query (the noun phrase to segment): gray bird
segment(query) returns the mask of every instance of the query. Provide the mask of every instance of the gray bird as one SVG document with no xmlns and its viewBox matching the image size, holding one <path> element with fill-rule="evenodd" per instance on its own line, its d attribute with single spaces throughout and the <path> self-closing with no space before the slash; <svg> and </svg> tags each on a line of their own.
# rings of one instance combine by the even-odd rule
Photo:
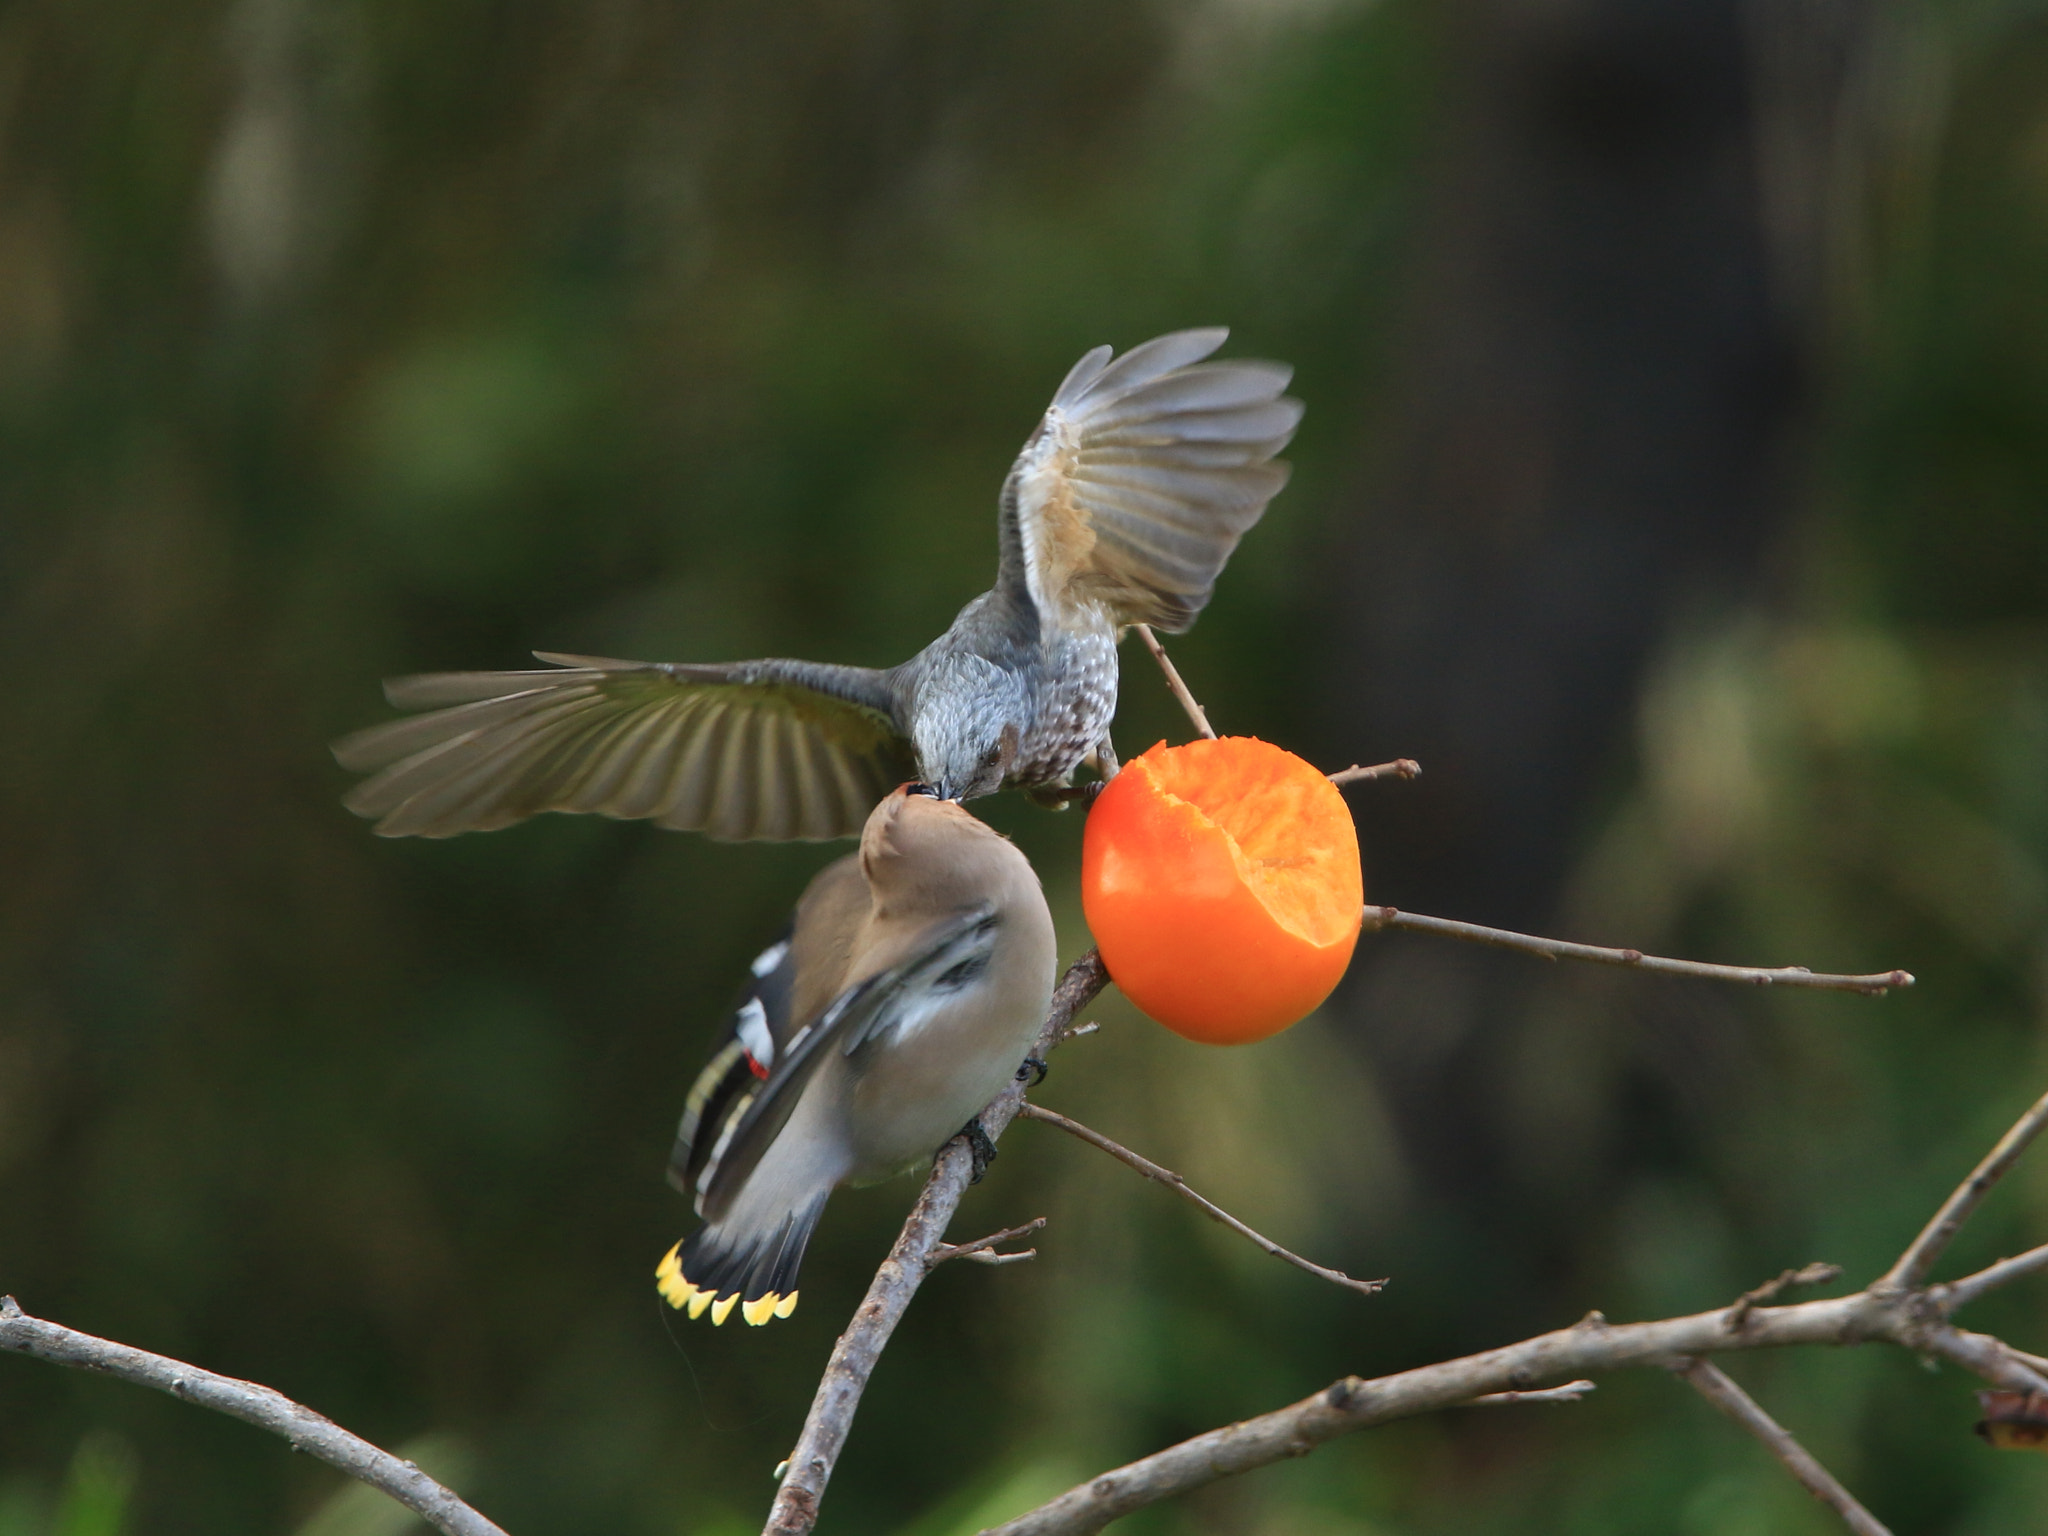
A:
<svg viewBox="0 0 2048 1536">
<path fill-rule="evenodd" d="M 1008 784 L 1039 792 L 1062 789 L 1085 760 L 1106 776 L 1115 770 L 1108 732 L 1116 701 L 1120 632 L 1136 622 L 1179 633 L 1199 615 L 1229 554 L 1287 480 L 1288 465 L 1273 458 L 1292 437 L 1303 407 L 1283 393 L 1292 370 L 1264 361 L 1205 362 L 1229 334 L 1216 327 L 1162 335 L 1114 359 L 1107 345 L 1087 353 L 1068 374 L 1001 489 L 997 584 L 966 605 L 945 633 L 906 663 L 884 670 L 776 658 L 723 664 L 643 663 L 537 651 L 547 670 L 425 674 L 387 683 L 394 706 L 429 712 L 352 733 L 333 748 L 343 767 L 371 774 L 344 801 L 385 835 L 443 836 L 502 827 L 546 811 L 600 813 L 733 840 L 829 839 L 855 833 L 880 796 L 913 775 L 950 800 L 984 795 Z"/>
<path fill-rule="evenodd" d="M 880 802 L 866 822 L 859 851 L 827 866 L 801 897 L 790 934 L 754 961 L 754 978 L 688 1098 L 669 1170 L 670 1183 L 692 1197 L 705 1225 L 669 1251 L 657 1269 L 657 1287 L 672 1305 L 722 1324 L 735 1307 L 755 1326 L 794 1310 L 804 1249 L 833 1188 L 883 1180 L 922 1163 L 976 1118 L 1021 1067 L 1051 1001 L 1056 956 L 1053 925 L 1038 880 L 1021 852 L 963 808 L 920 784 L 903 786 Z"/>
</svg>

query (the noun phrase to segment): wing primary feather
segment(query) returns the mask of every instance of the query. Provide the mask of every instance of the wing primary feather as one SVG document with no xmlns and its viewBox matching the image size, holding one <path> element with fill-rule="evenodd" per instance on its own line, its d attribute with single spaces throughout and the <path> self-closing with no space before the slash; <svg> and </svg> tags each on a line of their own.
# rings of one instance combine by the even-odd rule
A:
<svg viewBox="0 0 2048 1536">
<path fill-rule="evenodd" d="M 534 731 L 546 731 L 555 717 L 588 708 L 596 701 L 590 694 L 536 695 L 522 710 L 416 752 L 388 766 L 356 788 L 344 802 L 359 814 L 385 815 L 467 775 L 477 763 L 491 761 L 509 745 L 529 738 Z"/>
<path fill-rule="evenodd" d="M 785 738 L 790 722 L 772 712 L 762 711 L 753 716 L 756 739 L 753 773 L 756 808 L 754 824 L 749 828 L 749 835 L 757 835 L 761 829 L 771 827 L 788 832 L 801 832 L 801 811 L 791 773 Z"/>
<path fill-rule="evenodd" d="M 1198 443 L 1241 445 L 1245 452 L 1279 451 L 1288 441 L 1303 415 L 1300 402 L 1284 396 L 1229 410 L 1184 412 L 1126 419 L 1108 414 L 1090 419 L 1088 437 L 1090 455 L 1116 447 L 1163 448 L 1184 451 Z"/>
<path fill-rule="evenodd" d="M 692 719 L 678 722 L 673 764 L 656 816 L 659 825 L 678 830 L 702 830 L 707 823 L 715 786 L 716 766 L 731 725 L 728 705 L 717 697 L 705 697 Z"/>
<path fill-rule="evenodd" d="M 708 765 L 710 792 L 704 831 L 715 840 L 736 841 L 748 839 L 756 824 L 756 744 L 758 720 L 749 712 L 728 708 L 726 736 L 716 762 Z"/>
<path fill-rule="evenodd" d="M 426 715 L 386 722 L 344 735 L 330 748 L 340 765 L 352 771 L 367 772 L 379 769 L 454 738 L 479 733 L 507 720 L 517 718 L 539 705 L 571 696 L 563 690 L 555 688 L 529 688 L 497 697 L 457 705 Z"/>
<path fill-rule="evenodd" d="M 504 671 L 470 671 L 417 674 L 389 679 L 383 684 L 383 693 L 391 706 L 409 711 L 488 701 L 532 690 L 545 690 L 569 684 L 594 682 L 596 675 L 585 669 L 579 674 L 551 668 Z"/>
<path fill-rule="evenodd" d="M 1281 395 L 1292 378 L 1292 369 L 1283 365 L 1247 360 L 1235 360 L 1187 367 L 1111 395 L 1101 383 L 1073 414 L 1076 420 L 1102 420 L 1106 425 L 1188 413 L 1208 414 L 1262 404 Z"/>
<path fill-rule="evenodd" d="M 1135 388 L 1174 370 L 1197 363 L 1219 349 L 1229 337 L 1228 327 L 1208 327 L 1168 333 L 1135 346 L 1101 370 L 1078 396 L 1078 401 Z"/>
<path fill-rule="evenodd" d="M 674 778 L 681 736 L 702 713 L 702 701 L 685 697 L 658 711 L 651 711 L 642 731 L 635 738 L 621 744 L 620 774 L 609 790 L 606 813 L 630 820 L 657 816 L 664 804 Z"/>
<path fill-rule="evenodd" d="M 589 759 L 565 784 L 563 798 L 571 809 L 614 816 L 630 816 L 624 807 L 624 792 L 636 770 L 645 760 L 650 739 L 660 734 L 687 705 L 684 699 L 636 711 L 625 711 L 615 720 L 602 738 L 592 744 Z"/>
<path fill-rule="evenodd" d="M 445 836 L 468 830 L 491 830 L 523 818 L 541 807 L 528 805 L 533 797 L 533 764 L 556 752 L 564 732 L 604 707 L 601 698 L 586 697 L 569 699 L 543 716 L 514 719 L 468 741 L 466 754 L 450 754 L 450 762 L 431 765 L 438 771 L 377 827 L 385 835 Z M 451 767 L 459 756 L 468 759 Z"/>
<path fill-rule="evenodd" d="M 1051 403 L 1056 410 L 1069 407 L 1085 395 L 1098 378 L 1113 355 L 1113 347 L 1102 345 L 1089 350 L 1073 365 L 1056 392 Z"/>
</svg>

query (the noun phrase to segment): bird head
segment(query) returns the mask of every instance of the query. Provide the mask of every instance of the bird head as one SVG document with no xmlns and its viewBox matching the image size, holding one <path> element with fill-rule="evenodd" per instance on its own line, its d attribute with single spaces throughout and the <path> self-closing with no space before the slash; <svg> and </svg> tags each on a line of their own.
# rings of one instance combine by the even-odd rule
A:
<svg viewBox="0 0 2048 1536">
<path fill-rule="evenodd" d="M 862 833 L 860 859 L 878 910 L 907 905 L 932 910 L 974 905 L 992 898 L 992 883 L 1002 885 L 996 872 L 1023 862 L 1021 854 L 1004 838 L 955 801 L 939 798 L 931 785 L 919 783 L 902 785 L 876 806 Z"/>
<path fill-rule="evenodd" d="M 921 774 L 941 800 L 958 801 L 996 792 L 1002 786 L 1015 759 L 1020 737 L 1005 701 L 980 693 L 956 692 L 934 696 L 932 706 L 918 711 L 911 733 Z"/>
</svg>

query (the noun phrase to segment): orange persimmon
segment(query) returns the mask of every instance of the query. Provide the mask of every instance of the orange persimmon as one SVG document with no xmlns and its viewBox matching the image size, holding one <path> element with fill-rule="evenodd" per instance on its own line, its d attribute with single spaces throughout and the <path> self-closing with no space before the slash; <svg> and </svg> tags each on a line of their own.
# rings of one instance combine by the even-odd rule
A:
<svg viewBox="0 0 2048 1536">
<path fill-rule="evenodd" d="M 1170 747 L 1162 742 L 1130 762 L 1106 785 L 1089 810 L 1083 845 L 1083 911 L 1113 981 L 1149 1016 L 1190 1039 L 1217 1044 L 1245 1043 L 1277 1033 L 1307 1014 L 1329 994 L 1346 969 L 1361 925 L 1363 894 L 1356 830 L 1339 791 L 1311 764 L 1279 747 L 1248 737 L 1225 737 Z"/>
</svg>

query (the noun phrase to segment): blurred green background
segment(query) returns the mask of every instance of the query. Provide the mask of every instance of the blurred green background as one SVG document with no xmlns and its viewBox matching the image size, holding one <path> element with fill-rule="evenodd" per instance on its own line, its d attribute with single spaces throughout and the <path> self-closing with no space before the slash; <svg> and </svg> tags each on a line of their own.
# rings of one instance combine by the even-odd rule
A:
<svg viewBox="0 0 2048 1536">
<path fill-rule="evenodd" d="M 834 1200 L 789 1324 L 715 1331 L 663 1316 L 651 1266 L 690 1218 L 660 1176 L 682 1095 L 742 971 L 829 848 L 736 846 L 570 817 L 438 844 L 381 842 L 343 811 L 328 739 L 386 716 L 376 680 L 411 669 L 520 666 L 529 646 L 698 661 L 771 653 L 890 664 L 925 642 L 992 572 L 994 490 L 1052 388 L 1083 348 L 1207 322 L 1299 367 L 1297 473 L 1176 653 L 1215 718 L 1328 763 L 1419 757 L 1422 782 L 1355 788 L 1371 897 L 1410 908 L 1721 960 L 1918 972 L 1918 988 L 1883 1000 L 1765 995 L 1558 969 L 1404 936 L 1365 940 L 1349 984 L 1319 1017 L 1255 1049 L 1198 1049 L 1106 999 L 1041 1095 L 1157 1157 L 1283 1243 L 1393 1286 L 1366 1302 L 1275 1264 L 1105 1160 L 1025 1124 L 958 1218 L 962 1237 L 1047 1214 L 1034 1265 L 940 1270 L 885 1357 L 824 1507 L 828 1532 L 968 1533 L 1115 1462 L 1319 1388 L 1569 1322 L 1707 1307 L 1810 1259 L 1872 1277 L 2048 1074 L 2048 10 L 2022 0 L 1574 0 L 778 1 L 754 6 L 278 0 L 91 6 L 20 0 L 0 14 L 0 626 L 10 661 L 0 742 L 0 1286 L 39 1314 L 270 1384 L 444 1473 L 513 1533 L 739 1533 L 756 1528 L 824 1357 L 913 1193 L 907 1182 Z M 1130 1520 L 1133 1534 L 1808 1533 L 1832 1526 L 1779 1469 L 1680 1385 L 1651 1372 L 1609 1379 L 1585 1405 L 1444 1415 L 1361 1436 Z M 0 1536 L 220 1531 L 360 1536 L 407 1527 L 266 1435 L 133 1387 L 0 1358 Z M 1900 1534 L 2048 1531 L 2048 1463 L 1978 1443 L 1971 1380 L 1867 1349 L 1733 1360 L 1730 1367 Z M 1086 947 L 1073 890 L 1079 823 L 1005 800 L 982 804 L 1039 861 L 1071 955 Z M 2035 1161 L 1964 1234 L 1950 1272 L 2048 1238 L 2048 1162 Z M 1126 754 L 1185 729 L 1139 657 L 1118 728 Z M 2034 1283 L 1966 1320 L 2045 1346 Z"/>
</svg>

